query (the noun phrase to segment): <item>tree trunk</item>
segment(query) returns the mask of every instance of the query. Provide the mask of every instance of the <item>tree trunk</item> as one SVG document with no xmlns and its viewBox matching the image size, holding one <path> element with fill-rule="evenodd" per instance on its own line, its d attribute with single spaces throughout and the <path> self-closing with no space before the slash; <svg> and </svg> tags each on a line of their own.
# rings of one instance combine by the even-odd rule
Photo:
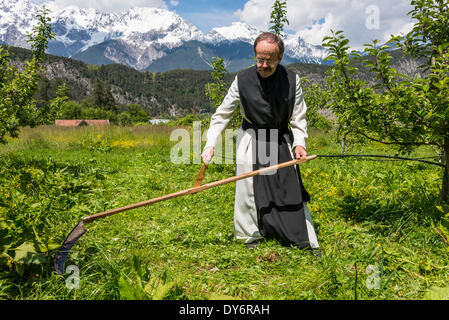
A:
<svg viewBox="0 0 449 320">
<path fill-rule="evenodd" d="M 449 140 L 447 140 L 444 147 L 443 152 L 443 159 L 444 169 L 442 185 L 441 198 L 444 203 L 449 204 Z"/>
</svg>

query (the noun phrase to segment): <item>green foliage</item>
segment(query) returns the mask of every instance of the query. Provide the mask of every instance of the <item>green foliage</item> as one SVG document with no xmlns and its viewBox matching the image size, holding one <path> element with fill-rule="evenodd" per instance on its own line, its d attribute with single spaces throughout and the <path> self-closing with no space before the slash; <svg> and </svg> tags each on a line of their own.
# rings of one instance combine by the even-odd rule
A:
<svg viewBox="0 0 449 320">
<path fill-rule="evenodd" d="M 133 124 L 131 116 L 132 115 L 128 112 L 122 112 L 119 116 L 118 121 L 121 126 L 131 126 Z"/>
<path fill-rule="evenodd" d="M 128 300 L 155 300 L 172 299 L 172 300 L 185 298 L 176 281 L 169 281 L 166 270 L 160 277 L 151 276 L 149 268 L 144 268 L 145 264 L 140 257 L 134 255 L 132 258 L 132 263 L 130 263 L 132 271 L 129 275 L 122 274 L 118 283 L 120 295 L 121 299 Z"/>
<path fill-rule="evenodd" d="M 51 20 L 49 16 L 50 10 L 43 6 L 36 15 L 38 22 L 37 26 L 35 26 L 31 32 L 27 34 L 28 38 L 28 42 L 31 44 L 31 48 L 34 52 L 34 57 L 37 62 L 42 62 L 45 57 L 45 52 L 48 46 L 48 41 L 55 38 L 56 34 L 52 31 L 52 27 L 50 24 Z"/>
<path fill-rule="evenodd" d="M 205 94 L 213 104 L 215 108 L 219 107 L 223 101 L 226 95 L 228 87 L 224 80 L 226 74 L 228 73 L 224 64 L 224 60 L 219 57 L 214 57 L 212 60 L 212 64 L 214 71 L 212 72 L 212 76 L 215 82 L 211 83 L 207 83 L 205 86 Z M 242 119 L 240 112 L 236 110 L 231 121 L 230 127 L 237 128 L 241 125 Z M 210 119 L 205 119 L 202 123 L 206 128 L 209 124 Z"/>
<path fill-rule="evenodd" d="M 328 109 L 327 105 L 331 99 L 330 98 L 328 90 L 324 89 L 320 84 L 314 83 L 310 84 L 310 81 L 306 78 L 302 78 L 302 85 L 304 97 L 307 107 L 307 124 L 309 127 L 318 128 L 325 130 L 330 130 L 333 126 L 330 120 L 321 114 L 320 115 L 320 111 L 324 111 Z"/>
<path fill-rule="evenodd" d="M 172 121 L 174 126 L 192 126 L 193 122 L 196 121 L 201 121 L 201 120 L 198 116 L 198 115 L 193 114 L 189 114 L 184 117 L 180 118 L 177 119 Z"/>
<path fill-rule="evenodd" d="M 275 0 L 274 5 L 273 3 L 272 9 L 273 9 L 270 15 L 270 23 L 273 25 L 268 29 L 271 31 L 275 34 L 281 37 L 284 37 L 283 33 L 284 25 L 285 24 L 289 25 L 289 22 L 286 16 L 287 16 L 287 11 L 286 9 L 287 5 L 287 1 L 283 1 Z"/>
<path fill-rule="evenodd" d="M 55 99 L 50 100 L 50 104 L 42 106 L 41 113 L 45 114 L 47 119 L 52 122 L 57 119 L 65 119 L 62 117 L 63 113 L 63 109 L 69 99 L 68 96 L 68 88 L 65 82 L 63 82 L 62 85 L 58 86 Z M 45 123 L 43 118 L 42 123 Z M 72 118 L 75 119 L 77 118 Z"/>
<path fill-rule="evenodd" d="M 28 161 L 19 156 L 10 155 L 1 158 L 0 181 L 0 221 L 1 229 L 0 256 L 9 260 L 14 265 L 14 269 L 21 277 L 32 265 L 49 263 L 48 251 L 57 249 L 60 245 L 50 231 L 51 226 L 64 216 L 64 212 L 72 207 L 77 198 L 90 189 L 93 183 L 82 179 L 83 173 L 76 172 L 81 168 L 73 167 L 55 162 L 51 157 L 41 160 Z"/>
<path fill-rule="evenodd" d="M 128 105 L 125 107 L 126 111 L 121 112 L 118 117 L 118 123 L 123 126 L 130 126 L 134 125 L 138 123 L 148 123 L 149 119 L 149 117 L 147 113 L 143 108 L 143 107 L 137 104 L 131 104 L 133 105 Z"/>
<path fill-rule="evenodd" d="M 221 104 L 226 94 L 227 89 L 224 81 L 224 77 L 227 72 L 223 59 L 219 57 L 214 57 L 211 62 L 213 67 L 212 76 L 214 82 L 210 83 L 207 83 L 204 87 L 206 97 L 208 97 L 213 104 L 215 108 L 218 108 Z"/>
<path fill-rule="evenodd" d="M 146 124 L 149 120 L 149 117 L 147 113 L 143 108 L 141 105 L 135 104 L 130 104 L 126 106 L 127 113 L 128 111 L 130 115 L 133 123 L 145 122 Z"/>
<path fill-rule="evenodd" d="M 46 115 L 37 111 L 33 97 L 38 89 L 38 81 L 41 77 L 40 73 L 48 42 L 54 35 L 51 31 L 50 19 L 48 16 L 49 10 L 44 8 L 37 13 L 38 23 L 28 37 L 34 51 L 31 60 L 27 61 L 24 69 L 21 73 L 14 67 L 8 64 L 9 54 L 4 48 L 0 48 L 0 65 L 1 69 L 0 74 L 0 143 L 6 143 L 5 136 L 17 137 L 20 127 L 28 125 L 32 126 L 37 124 L 41 117 L 46 118 Z"/>
<path fill-rule="evenodd" d="M 414 0 L 410 3 L 415 7 L 408 13 L 416 22 L 411 31 L 403 37 L 400 36 L 394 39 L 399 41 L 397 45 L 403 48 L 414 57 L 426 59 L 426 63 L 421 66 L 425 71 L 432 67 L 444 68 L 447 67 L 447 59 L 449 32 L 448 26 L 449 16 L 449 5 L 447 1 L 441 0 Z M 435 73 L 434 69 L 431 73 Z"/>
<path fill-rule="evenodd" d="M 95 107 L 100 108 L 106 110 L 111 110 L 116 105 L 115 100 L 113 96 L 111 91 L 111 87 L 108 82 L 102 81 L 97 78 L 94 83 L 91 97 L 92 105 Z"/>
<path fill-rule="evenodd" d="M 81 104 L 75 101 L 67 101 L 61 106 L 60 117 L 62 119 L 85 119 L 85 118 L 81 116 L 82 112 L 82 108 Z"/>
<path fill-rule="evenodd" d="M 410 33 L 403 37 L 394 37 L 384 45 L 379 46 L 379 42 L 375 40 L 370 44 L 365 45 L 364 53 L 374 59 L 365 59 L 359 54 L 349 51 L 349 40 L 345 38 L 342 31 L 332 32 L 332 36 L 324 38 L 324 45 L 331 53 L 327 60 L 334 60 L 334 67 L 329 71 L 327 80 L 333 99 L 331 106 L 338 120 L 340 136 L 355 136 L 397 146 L 400 152 L 409 152 L 422 145 L 431 146 L 437 149 L 445 160 L 442 188 L 442 201 L 449 202 L 449 162 L 447 161 L 449 152 L 449 113 L 447 112 L 449 104 L 447 93 L 449 89 L 449 43 L 447 35 L 447 28 L 443 28 L 441 24 L 449 20 L 449 13 L 447 1 L 413 1 L 412 17 L 418 20 Z M 393 42 L 421 61 L 420 68 L 426 71 L 425 75 L 412 78 L 402 74 L 390 66 L 392 58 L 389 52 L 390 46 Z M 375 76 L 378 83 L 370 87 L 366 81 L 358 80 L 358 68 L 352 67 L 351 62 L 361 60 Z"/>
<path fill-rule="evenodd" d="M 436 228 L 436 230 L 444 240 L 445 242 L 449 244 L 449 206 L 437 206 L 437 208 L 443 215 L 442 219 L 441 220 Z M 449 251 L 449 246 L 448 249 Z"/>
</svg>

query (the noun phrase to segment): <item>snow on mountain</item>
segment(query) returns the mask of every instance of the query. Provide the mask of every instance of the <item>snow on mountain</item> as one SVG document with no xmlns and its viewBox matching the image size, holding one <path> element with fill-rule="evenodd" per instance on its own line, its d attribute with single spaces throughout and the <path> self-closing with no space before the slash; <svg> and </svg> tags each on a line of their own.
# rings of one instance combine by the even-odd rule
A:
<svg viewBox="0 0 449 320">
<path fill-rule="evenodd" d="M 257 37 L 262 31 L 255 28 L 245 23 L 241 22 L 234 22 L 230 26 L 226 27 L 214 28 L 210 31 L 206 37 L 206 40 L 213 42 L 218 42 L 226 40 L 231 41 L 239 41 L 248 42 L 252 44 Z"/>
<path fill-rule="evenodd" d="M 174 12 L 163 9 L 146 7 L 142 8 L 133 8 L 127 11 L 111 13 L 101 12 L 94 9 L 82 9 L 76 6 L 58 7 L 54 1 L 47 1 L 44 6 L 50 10 L 51 23 L 56 34 L 56 38 L 49 43 L 49 53 L 56 55 L 71 57 L 82 57 L 86 59 L 101 61 L 105 60 L 124 64 L 140 70 L 146 69 L 151 63 L 167 55 L 171 51 L 187 42 L 194 40 L 206 43 L 218 44 L 222 42 L 244 42 L 252 44 L 256 37 L 261 31 L 245 23 L 235 22 L 227 27 L 214 28 L 206 36 L 193 25 Z M 41 6 L 32 3 L 28 0 L 0 0 L 0 42 L 15 46 L 30 48 L 26 35 L 37 22 L 35 16 Z M 320 63 L 325 53 L 324 48 L 309 45 L 299 38 L 293 36 L 285 40 L 287 54 L 295 59 Z"/>
<path fill-rule="evenodd" d="M 179 44 L 184 41 L 195 39 L 202 39 L 204 36 L 202 32 L 175 13 L 167 10 L 155 8 L 133 8 L 125 12 L 109 13 L 100 12 L 94 9 L 82 9 L 75 6 L 70 6 L 60 9 L 54 2 L 50 1 L 44 4 L 51 11 L 50 18 L 58 36 L 57 40 L 70 44 L 77 40 L 84 40 L 87 47 L 111 39 L 123 39 L 144 46 L 149 42 L 156 42 L 160 44 Z M 31 28 L 30 21 L 34 20 L 35 14 L 40 7 L 26 0 L 0 0 L 0 35 L 9 25 L 14 25 L 22 31 L 30 32 Z M 76 39 L 75 33 L 84 31 L 85 34 L 81 39 Z"/>
<path fill-rule="evenodd" d="M 63 42 L 72 43 L 77 40 L 84 40 L 84 46 L 79 50 L 82 51 L 92 46 L 103 42 L 107 40 L 119 39 L 125 41 L 131 46 L 141 49 L 144 49 L 155 44 L 163 45 L 170 47 L 179 45 L 183 42 L 193 39 L 199 39 L 204 36 L 197 28 L 183 19 L 175 13 L 167 10 L 155 8 L 133 8 L 125 12 L 109 13 L 104 13 L 91 9 L 86 10 L 71 6 L 59 11 L 54 10 L 54 23 L 65 28 L 66 33 L 60 32 L 58 40 Z M 79 37 L 84 29 L 88 33 L 80 39 Z"/>
<path fill-rule="evenodd" d="M 175 45 L 193 38 L 196 39 L 202 37 L 202 33 L 195 27 L 176 14 L 167 10 L 154 8 L 135 8 L 131 9 L 126 12 L 112 13 L 102 13 L 92 9 L 86 10 L 75 7 L 71 7 L 63 10 L 57 14 L 56 22 L 63 23 L 71 27 L 68 31 L 72 30 L 78 27 L 83 30 L 88 30 L 91 36 L 91 41 L 85 43 L 87 47 L 107 40 L 116 39 L 120 39 L 128 41 L 132 44 L 144 47 L 150 43 L 156 42 L 160 44 L 170 44 Z"/>
<path fill-rule="evenodd" d="M 296 35 L 288 34 L 284 40 L 285 50 L 285 54 L 292 58 L 311 63 L 321 63 L 322 61 L 328 54 L 327 50 L 320 46 L 317 46 L 306 43 L 302 38 Z M 234 22 L 231 26 L 212 29 L 206 37 L 207 41 L 215 43 L 223 41 L 241 41 L 253 44 L 257 37 L 262 31 L 255 28 L 245 23 L 239 22 Z"/>
<path fill-rule="evenodd" d="M 327 50 L 320 46 L 317 46 L 306 43 L 302 38 L 296 35 L 288 34 L 284 40 L 285 50 L 285 54 L 292 58 L 306 62 L 315 63 L 321 63 L 322 61 L 328 54 Z M 231 26 L 212 29 L 206 37 L 207 41 L 215 43 L 223 41 L 241 41 L 253 44 L 257 37 L 262 31 L 242 22 L 234 22 Z"/>
<path fill-rule="evenodd" d="M 327 57 L 329 53 L 325 48 L 307 43 L 300 37 L 296 35 L 288 35 L 284 41 L 285 49 L 285 54 L 293 58 L 301 60 L 305 62 L 312 63 L 320 63 Z"/>
<path fill-rule="evenodd" d="M 34 5 L 27 1 L 19 0 L 0 0 L 0 43 L 6 43 L 17 46 L 29 48 L 25 34 L 32 30 L 35 13 Z"/>
</svg>

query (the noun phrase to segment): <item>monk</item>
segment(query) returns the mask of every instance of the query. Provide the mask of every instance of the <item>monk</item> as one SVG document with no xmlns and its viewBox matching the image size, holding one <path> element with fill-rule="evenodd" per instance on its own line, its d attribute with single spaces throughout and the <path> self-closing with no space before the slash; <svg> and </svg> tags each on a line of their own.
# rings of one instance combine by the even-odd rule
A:
<svg viewBox="0 0 449 320">
<path fill-rule="evenodd" d="M 222 103 L 211 118 L 206 145 L 201 155 L 203 162 L 207 165 L 214 155 L 214 147 L 219 137 L 230 121 L 234 112 L 239 105 L 243 121 L 237 137 L 236 162 L 236 175 L 292 160 L 307 157 L 306 144 L 307 135 L 306 112 L 307 108 L 304 99 L 298 75 L 280 64 L 284 51 L 284 42 L 276 35 L 266 31 L 258 36 L 254 43 L 256 65 L 238 73 Z M 317 249 L 319 246 L 307 203 L 311 199 L 303 186 L 299 166 L 290 166 L 268 174 L 237 181 L 236 186 L 234 214 L 234 233 L 236 238 L 244 240 L 248 248 L 254 248 L 263 238 L 274 238 L 287 245 L 293 245 L 299 248 Z"/>
</svg>

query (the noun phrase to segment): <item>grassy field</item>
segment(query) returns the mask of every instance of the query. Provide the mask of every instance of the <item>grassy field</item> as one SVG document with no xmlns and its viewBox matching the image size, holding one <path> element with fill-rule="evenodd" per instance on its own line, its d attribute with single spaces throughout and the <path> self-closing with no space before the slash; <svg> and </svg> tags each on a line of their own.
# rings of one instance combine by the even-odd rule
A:
<svg viewBox="0 0 449 320">
<path fill-rule="evenodd" d="M 3 254 L 0 258 L 0 299 L 317 299 L 408 299 L 443 298 L 449 284 L 448 208 L 439 203 L 439 194 L 442 172 L 438 167 L 414 162 L 390 161 L 369 161 L 349 159 L 316 159 L 301 166 L 303 180 L 312 200 L 309 205 L 323 256 L 317 259 L 307 251 L 281 245 L 275 241 L 266 241 L 254 250 L 249 250 L 233 237 L 233 213 L 235 184 L 229 184 L 195 194 L 158 203 L 98 220 L 86 226 L 88 231 L 73 248 L 66 265 L 72 266 L 80 272 L 58 276 L 52 269 L 52 260 L 68 232 L 85 216 L 190 188 L 199 169 L 200 164 L 173 164 L 170 160 L 170 149 L 175 143 L 168 140 L 173 127 L 164 126 L 125 128 L 59 128 L 48 126 L 22 130 L 20 137 L 0 147 L 0 218 Z M 310 154 L 338 154 L 341 147 L 330 139 L 331 135 L 311 130 L 307 148 Z M 234 164 L 212 164 L 207 169 L 204 183 L 234 176 Z M 381 145 L 352 146 L 348 153 L 394 154 L 393 150 Z M 433 156 L 433 151 L 422 149 L 411 156 Z"/>
</svg>

